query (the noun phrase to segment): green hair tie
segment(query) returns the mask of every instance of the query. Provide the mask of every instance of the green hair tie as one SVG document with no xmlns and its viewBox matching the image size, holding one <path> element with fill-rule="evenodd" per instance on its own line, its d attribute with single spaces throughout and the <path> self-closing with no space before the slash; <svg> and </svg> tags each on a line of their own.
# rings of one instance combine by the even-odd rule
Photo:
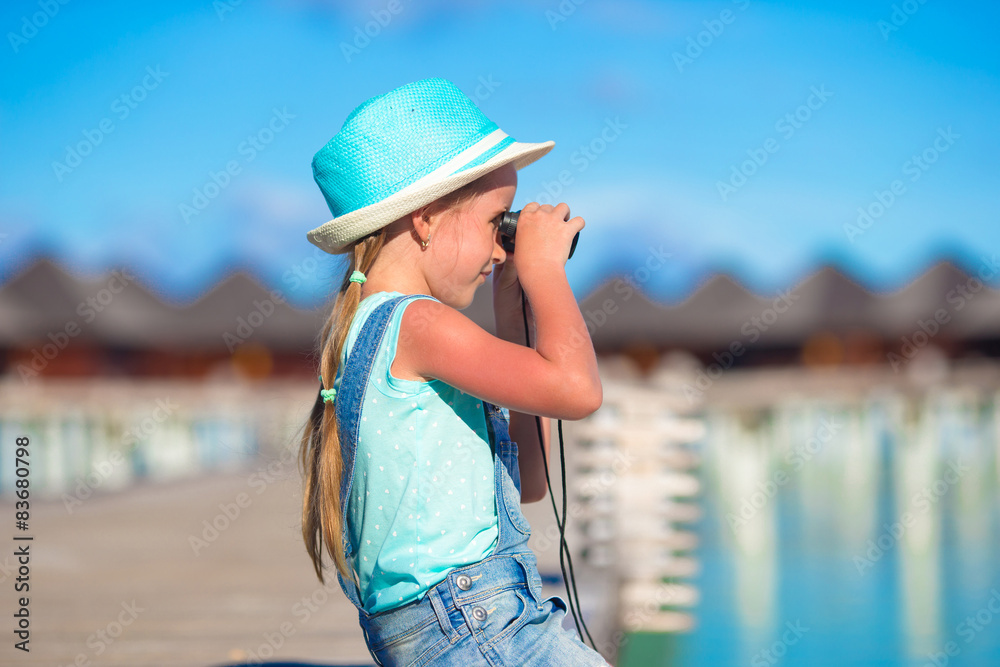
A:
<svg viewBox="0 0 1000 667">
<path fill-rule="evenodd" d="M 332 388 L 328 390 L 322 388 L 322 377 L 320 374 L 319 378 L 321 385 L 320 395 L 324 402 L 333 403 L 335 399 L 336 393 L 336 389 Z"/>
<path fill-rule="evenodd" d="M 349 280 L 352 282 L 361 283 L 366 282 L 366 276 L 361 271 L 355 270 L 352 274 Z"/>
</svg>

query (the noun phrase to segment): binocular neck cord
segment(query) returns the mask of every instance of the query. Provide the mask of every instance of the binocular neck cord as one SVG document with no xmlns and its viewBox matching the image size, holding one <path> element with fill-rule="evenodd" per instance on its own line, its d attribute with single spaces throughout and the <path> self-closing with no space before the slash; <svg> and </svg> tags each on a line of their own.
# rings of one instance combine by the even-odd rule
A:
<svg viewBox="0 0 1000 667">
<path fill-rule="evenodd" d="M 560 564 L 563 580 L 566 587 L 568 605 L 572 614 L 581 642 L 584 641 L 581 627 L 596 652 L 596 646 L 584 622 L 577 592 L 570 551 L 565 538 L 565 524 L 567 513 L 566 470 L 563 441 L 562 420 L 558 420 L 559 446 L 562 489 L 562 521 L 557 510 L 551 484 L 545 451 L 540 418 L 536 415 L 536 424 L 547 486 L 553 510 L 560 534 Z M 526 298 L 522 289 L 521 298 L 525 332 L 525 339 L 530 348 L 531 344 L 526 309 Z M 567 578 L 567 563 L 568 561 L 569 577 Z"/>
</svg>

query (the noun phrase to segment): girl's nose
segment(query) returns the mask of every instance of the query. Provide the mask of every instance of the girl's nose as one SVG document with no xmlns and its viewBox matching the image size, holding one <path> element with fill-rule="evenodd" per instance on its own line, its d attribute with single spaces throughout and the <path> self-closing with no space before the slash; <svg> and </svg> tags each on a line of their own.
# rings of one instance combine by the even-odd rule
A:
<svg viewBox="0 0 1000 667">
<path fill-rule="evenodd" d="M 495 264 L 502 263 L 506 260 L 506 252 L 502 244 L 500 231 L 498 230 L 495 235 L 494 240 L 495 241 L 494 246 L 493 259 Z"/>
</svg>

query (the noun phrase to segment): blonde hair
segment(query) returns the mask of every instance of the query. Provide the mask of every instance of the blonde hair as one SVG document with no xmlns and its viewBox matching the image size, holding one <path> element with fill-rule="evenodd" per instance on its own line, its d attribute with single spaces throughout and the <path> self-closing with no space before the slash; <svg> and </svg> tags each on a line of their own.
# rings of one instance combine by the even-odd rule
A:
<svg viewBox="0 0 1000 667">
<path fill-rule="evenodd" d="M 317 401 L 305 425 L 300 445 L 299 461 L 304 480 L 302 515 L 302 535 L 319 581 L 324 583 L 323 547 L 332 557 L 336 569 L 346 581 L 353 581 L 342 538 L 344 509 L 341 505 L 340 490 L 344 469 L 334 403 Z M 350 260 L 341 282 L 341 286 L 330 315 L 322 329 L 319 348 L 320 374 L 326 389 L 332 387 L 337 374 L 343 349 L 360 302 L 361 284 L 348 280 L 356 269 L 365 273 L 373 266 L 386 241 L 387 227 L 383 228 L 355 242 L 347 254 Z M 423 214 L 425 218 L 440 212 L 461 209 L 494 186 L 491 172 L 426 206 Z"/>
</svg>

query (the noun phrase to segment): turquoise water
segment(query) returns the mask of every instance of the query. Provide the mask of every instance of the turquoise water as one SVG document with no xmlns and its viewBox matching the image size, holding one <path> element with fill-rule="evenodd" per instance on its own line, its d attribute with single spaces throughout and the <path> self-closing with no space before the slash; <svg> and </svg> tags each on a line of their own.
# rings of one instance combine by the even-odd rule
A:
<svg viewBox="0 0 1000 667">
<path fill-rule="evenodd" d="M 781 406 L 766 415 L 706 414 L 704 517 L 697 526 L 701 571 L 696 581 L 702 596 L 696 610 L 698 629 L 676 641 L 679 665 L 1000 665 L 1000 507 L 997 490 L 997 408 L 993 397 L 942 393 L 914 404 L 896 398 L 850 406 L 809 403 Z M 820 429 L 823 418 L 841 424 L 828 439 Z"/>
</svg>

